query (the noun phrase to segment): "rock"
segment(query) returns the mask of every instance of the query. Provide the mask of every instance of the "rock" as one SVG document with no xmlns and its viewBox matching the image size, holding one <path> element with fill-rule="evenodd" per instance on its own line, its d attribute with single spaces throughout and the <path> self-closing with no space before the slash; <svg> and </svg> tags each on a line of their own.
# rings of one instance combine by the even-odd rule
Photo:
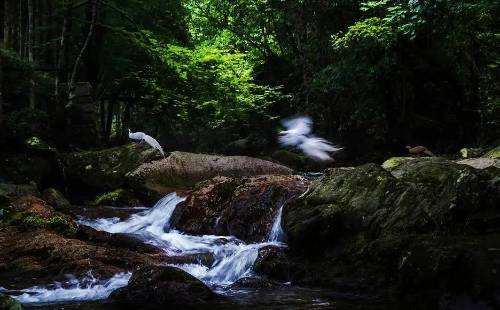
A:
<svg viewBox="0 0 500 310">
<path fill-rule="evenodd" d="M 282 248 L 274 246 L 265 246 L 259 250 L 258 256 L 254 264 L 254 271 L 260 274 L 265 275 L 270 278 L 283 282 L 289 281 L 290 276 L 289 263 L 288 259 L 284 252 Z"/>
<path fill-rule="evenodd" d="M 102 232 L 97 232 L 108 236 L 100 237 L 88 237 L 93 235 L 89 231 L 85 234 L 78 233 L 70 237 L 65 236 L 55 231 L 40 228 L 27 230 L 17 226 L 0 225 L 0 258 L 0 285 L 12 289 L 18 289 L 60 281 L 66 279 L 65 274 L 71 274 L 77 277 L 83 277 L 90 269 L 96 278 L 109 278 L 117 273 L 132 270 L 139 266 L 149 264 L 158 264 L 164 261 L 165 255 L 162 251 L 151 246 L 139 245 L 140 241 L 125 240 L 125 236 L 116 236 Z"/>
<path fill-rule="evenodd" d="M 26 148 L 36 150 L 49 151 L 54 150 L 46 142 L 35 136 L 32 136 L 24 141 L 24 144 Z"/>
<path fill-rule="evenodd" d="M 201 264 L 204 266 L 208 267 L 212 267 L 214 262 L 215 262 L 215 257 L 213 253 L 212 252 L 209 252 L 205 253 L 200 253 L 190 254 L 179 256 L 170 256 L 166 259 L 165 263 L 174 265 L 189 264 Z"/>
<path fill-rule="evenodd" d="M 349 288 L 364 292 L 386 288 L 404 296 L 412 296 L 412 303 L 423 298 L 434 306 L 444 294 L 466 292 L 484 300 L 492 301 L 500 286 L 500 281 L 495 273 L 500 264 L 500 225 L 500 211 L 498 203 L 500 199 L 500 180 L 497 168 L 481 170 L 442 159 L 434 158 L 408 160 L 398 165 L 391 173 L 375 164 L 369 164 L 353 168 L 338 168 L 326 170 L 323 177 L 313 183 L 306 194 L 286 205 L 283 211 L 283 226 L 288 239 L 291 281 L 300 284 L 333 286 L 340 289 L 350 282 Z"/>
<path fill-rule="evenodd" d="M 166 266 L 143 266 L 134 272 L 127 286 L 112 293 L 111 297 L 116 300 L 134 303 L 160 304 L 164 305 L 173 304 L 181 305 L 190 304 L 199 304 L 210 300 L 215 297 L 211 290 L 203 283 L 183 270 L 174 267 Z"/>
<path fill-rule="evenodd" d="M 3 310 L 22 310 L 23 308 L 20 302 L 19 302 L 15 299 L 7 295 L 0 293 L 0 309 Z"/>
<path fill-rule="evenodd" d="M 414 158 L 416 157 L 392 157 L 383 162 L 382 167 L 387 170 L 390 171 L 397 168 L 398 166 L 407 161 L 416 159 Z"/>
<path fill-rule="evenodd" d="M 0 183 L 0 205 L 6 205 L 15 200 L 19 198 L 27 195 L 31 195 L 35 196 L 40 194 L 35 183 L 27 184 L 20 184 Z"/>
<path fill-rule="evenodd" d="M 197 183 L 217 176 L 234 177 L 240 177 L 271 174 L 276 174 L 287 175 L 291 174 L 292 170 L 284 166 L 260 159 L 243 156 L 224 156 L 200 154 L 181 152 L 173 152 L 170 156 L 164 159 L 144 164 L 126 176 L 131 184 L 138 189 L 144 188 L 161 194 L 165 194 L 175 190 L 184 189 L 189 189 Z"/>
<path fill-rule="evenodd" d="M 97 196 L 94 202 L 95 205 L 102 205 L 119 207 L 123 206 L 128 207 L 141 207 L 143 206 L 139 200 L 139 199 L 135 197 L 132 193 L 126 190 L 122 189 L 118 189 L 113 191 L 105 193 L 99 196 Z"/>
<path fill-rule="evenodd" d="M 299 195 L 305 191 L 309 183 L 305 178 L 299 176 L 279 175 L 269 175 L 256 177 L 238 178 L 218 177 L 198 184 L 195 189 L 188 194 L 188 198 L 183 202 L 178 204 L 171 217 L 171 223 L 175 228 L 187 233 L 200 235 L 205 234 L 232 235 L 248 242 L 255 242 L 264 240 L 270 230 L 277 209 L 289 199 Z"/>
<path fill-rule="evenodd" d="M 480 148 L 463 148 L 460 150 L 460 154 L 463 159 L 467 159 L 479 157 L 483 154 L 484 154 L 484 149 Z"/>
<path fill-rule="evenodd" d="M 70 217 L 61 213 L 55 211 L 55 209 L 44 201 L 38 198 L 31 196 L 25 196 L 15 201 L 10 205 L 8 210 L 9 214 L 8 219 L 9 223 L 22 226 L 26 228 L 47 228 L 66 234 L 71 235 L 76 232 L 76 225 Z"/>
<path fill-rule="evenodd" d="M 230 286 L 232 290 L 233 289 L 251 288 L 253 289 L 272 288 L 276 288 L 282 285 L 279 283 L 271 280 L 259 277 L 243 277 L 235 282 Z"/>
<path fill-rule="evenodd" d="M 271 158 L 275 161 L 292 168 L 298 170 L 303 169 L 306 164 L 306 159 L 305 157 L 293 152 L 286 150 L 277 150 L 271 154 Z"/>
<path fill-rule="evenodd" d="M 158 157 L 158 154 L 151 148 L 145 145 L 133 144 L 129 144 L 121 146 L 97 151 L 88 151 L 62 154 L 62 159 L 66 169 L 66 174 L 70 187 L 74 187 L 80 191 L 85 187 L 100 191 L 113 190 L 125 186 L 125 174 L 137 168 L 142 164 Z"/>
<path fill-rule="evenodd" d="M 56 189 L 52 188 L 48 188 L 43 191 L 42 195 L 42 199 L 52 206 L 57 210 L 63 210 L 71 206 L 70 202 L 65 198 L 63 194 Z"/>
<path fill-rule="evenodd" d="M 493 159 L 500 159 L 500 146 L 497 146 L 497 147 L 487 152 L 483 157 Z"/>
<path fill-rule="evenodd" d="M 456 162 L 459 164 L 467 165 L 477 169 L 486 169 L 490 167 L 500 168 L 500 159 L 480 158 L 471 158 L 469 159 L 461 160 Z"/>
</svg>

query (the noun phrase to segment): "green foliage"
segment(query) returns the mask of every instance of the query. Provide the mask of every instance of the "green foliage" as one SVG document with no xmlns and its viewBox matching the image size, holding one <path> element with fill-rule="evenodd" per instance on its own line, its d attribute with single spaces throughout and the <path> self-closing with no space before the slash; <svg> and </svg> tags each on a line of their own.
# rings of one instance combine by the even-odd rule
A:
<svg viewBox="0 0 500 310">
<path fill-rule="evenodd" d="M 11 135 L 24 139 L 37 135 L 42 137 L 46 137 L 48 133 L 48 117 L 47 113 L 41 110 L 21 109 L 23 110 L 17 110 L 7 114 L 5 122 L 5 126 Z"/>
<path fill-rule="evenodd" d="M 61 215 L 57 215 L 46 218 L 35 215 L 28 212 L 21 212 L 8 215 L 8 223 L 15 225 L 20 225 L 27 228 L 44 228 L 53 230 L 62 233 L 66 235 L 74 235 L 77 230 L 77 226 L 69 219 Z"/>
</svg>

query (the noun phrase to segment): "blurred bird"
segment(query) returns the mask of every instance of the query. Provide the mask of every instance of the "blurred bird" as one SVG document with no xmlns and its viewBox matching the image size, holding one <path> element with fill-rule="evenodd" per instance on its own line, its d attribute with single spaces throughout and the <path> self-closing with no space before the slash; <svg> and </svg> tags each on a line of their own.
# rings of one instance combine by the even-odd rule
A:
<svg viewBox="0 0 500 310">
<path fill-rule="evenodd" d="M 315 160 L 325 161 L 332 159 L 328 153 L 338 151 L 342 149 L 334 145 L 330 142 L 322 138 L 311 135 L 313 121 L 308 117 L 298 117 L 282 121 L 282 124 L 287 130 L 280 132 L 279 142 L 284 146 L 291 146 L 299 148 L 305 155 Z"/>
<path fill-rule="evenodd" d="M 144 141 L 154 148 L 157 149 L 165 158 L 164 152 L 159 142 L 150 136 L 142 132 L 131 132 L 129 128 L 129 137 L 130 139 Z"/>
<path fill-rule="evenodd" d="M 415 146 L 413 147 L 409 145 L 407 145 L 406 148 L 411 155 L 413 155 L 420 156 L 425 155 L 433 157 L 435 156 L 427 147 L 423 146 Z"/>
</svg>

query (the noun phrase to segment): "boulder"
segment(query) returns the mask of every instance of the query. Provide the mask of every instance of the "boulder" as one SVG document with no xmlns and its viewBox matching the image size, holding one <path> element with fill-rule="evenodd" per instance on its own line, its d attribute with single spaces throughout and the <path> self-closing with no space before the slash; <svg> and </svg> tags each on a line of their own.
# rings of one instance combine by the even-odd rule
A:
<svg viewBox="0 0 500 310">
<path fill-rule="evenodd" d="M 248 242 L 255 242 L 265 240 L 274 220 L 277 209 L 292 197 L 297 196 L 305 191 L 309 183 L 305 178 L 299 176 L 285 175 L 267 175 L 265 176 L 238 178 L 218 177 L 198 184 L 194 190 L 189 193 L 185 201 L 178 204 L 171 217 L 171 223 L 175 228 L 187 233 L 200 235 L 205 234 L 232 235 Z"/>
<path fill-rule="evenodd" d="M 215 296 L 209 288 L 199 280 L 180 269 L 168 266 L 143 266 L 134 272 L 127 286 L 112 293 L 111 297 L 116 300 L 129 303 L 150 304 L 160 304 L 164 305 L 173 304 L 179 305 L 192 304 L 198 305 L 214 298 Z"/>
<path fill-rule="evenodd" d="M 312 184 L 306 194 L 286 205 L 283 211 L 283 223 L 289 246 L 291 266 L 290 271 L 292 281 L 300 284 L 333 286 L 339 289 L 357 289 L 364 292 L 386 288 L 404 296 L 413 296 L 410 303 L 428 296 L 425 305 L 435 305 L 446 294 L 469 294 L 490 301 L 494 300 L 493 296 L 499 292 L 500 282 L 495 273 L 500 263 L 500 251 L 495 250 L 500 242 L 500 211 L 498 203 L 500 199 L 500 180 L 497 168 L 481 170 L 442 159 L 433 158 L 406 160 L 390 172 L 373 163 L 353 168 L 338 168 L 326 170 L 323 176 Z"/>
<path fill-rule="evenodd" d="M 42 195 L 42 199 L 52 206 L 57 210 L 62 210 L 66 209 L 71 206 L 70 202 L 66 199 L 62 193 L 56 189 L 52 188 L 48 188 L 43 191 Z"/>
<path fill-rule="evenodd" d="M 23 308 L 20 302 L 19 302 L 15 299 L 7 295 L 0 293 L 0 309 L 3 310 L 22 310 Z"/>
<path fill-rule="evenodd" d="M 484 154 L 484 149 L 480 148 L 464 148 L 460 149 L 460 155 L 463 159 L 467 159 L 479 157 L 483 154 Z"/>
<path fill-rule="evenodd" d="M 141 207 L 143 206 L 139 199 L 135 195 L 129 191 L 120 188 L 120 189 L 105 193 L 96 197 L 94 203 L 96 205 L 100 205 L 120 207 Z"/>
<path fill-rule="evenodd" d="M 69 185 L 80 190 L 84 187 L 99 191 L 113 190 L 123 187 L 126 181 L 125 175 L 138 167 L 143 163 L 148 162 L 161 156 L 150 147 L 146 145 L 142 145 L 135 143 L 97 151 L 87 151 L 63 154 L 61 155 Z"/>
<path fill-rule="evenodd" d="M 277 280 L 283 282 L 287 282 L 290 277 L 289 263 L 288 258 L 281 247 L 273 246 L 266 246 L 258 250 L 260 251 L 254 265 L 254 270 L 258 273 L 266 276 L 271 279 Z"/>
<path fill-rule="evenodd" d="M 222 176 L 235 178 L 240 177 L 273 174 L 288 175 L 293 172 L 290 168 L 264 160 L 243 156 L 224 156 L 178 152 L 172 152 L 170 156 L 164 159 L 143 164 L 135 170 L 128 174 L 127 177 L 131 185 L 140 189 L 147 189 L 162 194 L 181 189 L 188 189 L 194 186 L 198 182 L 210 179 L 216 176 Z"/>
<path fill-rule="evenodd" d="M 0 183 L 0 205 L 7 205 L 11 202 L 21 197 L 28 195 L 39 195 L 39 192 L 37 188 L 36 184 L 32 183 L 28 184 L 18 184 L 4 183 Z"/>
<path fill-rule="evenodd" d="M 125 235 L 115 235 L 102 232 L 89 231 L 77 233 L 69 237 L 55 231 L 42 228 L 24 229 L 23 227 L 8 225 L 0 225 L 0 258 L 0 286 L 6 287 L 10 289 L 18 289 L 60 281 L 66 279 L 66 274 L 71 274 L 78 278 L 86 275 L 90 269 L 96 278 L 109 278 L 117 273 L 132 270 L 142 265 L 151 264 L 159 264 L 164 261 L 165 255 L 162 251 Z"/>
<path fill-rule="evenodd" d="M 32 196 L 25 196 L 13 202 L 7 210 L 8 214 L 7 221 L 11 224 L 19 225 L 25 228 L 30 228 L 34 229 L 39 228 L 46 228 L 66 234 L 71 235 L 75 233 L 77 227 L 73 220 L 68 216 L 56 211 L 53 207 L 43 200 Z"/>
<path fill-rule="evenodd" d="M 410 160 L 414 160 L 416 158 L 414 157 L 392 157 L 383 162 L 382 167 L 387 170 L 390 171 L 395 169 L 403 163 Z"/>
</svg>

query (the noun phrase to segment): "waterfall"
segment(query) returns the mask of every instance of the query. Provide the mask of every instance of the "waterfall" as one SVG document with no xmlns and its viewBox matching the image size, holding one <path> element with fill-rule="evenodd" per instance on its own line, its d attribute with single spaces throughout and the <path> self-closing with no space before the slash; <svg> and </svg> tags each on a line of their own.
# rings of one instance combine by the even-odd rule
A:
<svg viewBox="0 0 500 310">
<path fill-rule="evenodd" d="M 208 235 L 198 236 L 185 234 L 170 227 L 170 218 L 177 204 L 185 200 L 173 193 L 159 200 L 152 208 L 132 215 L 124 221 L 117 218 L 104 218 L 92 220 L 83 218 L 79 218 L 77 222 L 81 225 L 86 225 L 102 231 L 113 233 L 126 233 L 135 235 L 146 243 L 159 247 L 171 256 L 178 256 L 210 253 L 214 259 L 210 267 L 202 264 L 175 264 L 171 265 L 184 270 L 202 281 L 216 291 L 223 293 L 226 288 L 241 278 L 253 275 L 252 268 L 261 248 L 268 245 L 283 246 L 283 231 L 281 227 L 282 205 L 278 210 L 273 222 L 272 228 L 265 242 L 248 244 L 232 236 L 224 236 Z M 100 281 L 90 276 L 80 280 L 74 279 L 64 285 L 57 284 L 50 287 L 34 287 L 23 290 L 24 294 L 14 297 L 24 303 L 39 303 L 81 300 L 106 299 L 114 289 L 127 285 L 131 273 L 121 273 L 106 281 Z"/>
<path fill-rule="evenodd" d="M 282 227 L 282 213 L 284 205 L 284 203 L 278 210 L 273 222 L 272 228 L 269 234 L 268 239 L 269 242 L 284 242 L 284 233 Z"/>
<path fill-rule="evenodd" d="M 24 304 L 28 304 L 54 302 L 78 301 L 106 299 L 116 289 L 126 286 L 131 276 L 131 272 L 115 274 L 111 279 L 104 281 L 99 281 L 89 272 L 83 279 L 77 279 L 70 276 L 69 280 L 63 283 L 57 282 L 48 287 L 41 287 L 37 286 L 21 290 L 22 294 L 17 296 L 12 296 Z"/>
</svg>

